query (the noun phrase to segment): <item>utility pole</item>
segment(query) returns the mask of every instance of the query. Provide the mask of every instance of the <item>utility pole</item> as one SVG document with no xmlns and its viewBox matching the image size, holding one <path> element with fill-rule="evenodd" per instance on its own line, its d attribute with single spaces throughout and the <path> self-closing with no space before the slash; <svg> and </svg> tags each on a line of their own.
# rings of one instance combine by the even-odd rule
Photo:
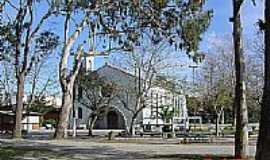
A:
<svg viewBox="0 0 270 160">
<path fill-rule="evenodd" d="M 198 65 L 190 65 L 189 68 L 192 68 L 192 75 L 193 83 L 193 87 L 195 84 L 195 69 L 198 68 Z"/>
</svg>

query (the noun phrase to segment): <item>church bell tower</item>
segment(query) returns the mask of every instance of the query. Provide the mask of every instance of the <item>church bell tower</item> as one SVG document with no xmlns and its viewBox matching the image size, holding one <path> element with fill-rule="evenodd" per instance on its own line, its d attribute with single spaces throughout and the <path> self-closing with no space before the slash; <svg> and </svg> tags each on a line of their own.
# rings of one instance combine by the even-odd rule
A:
<svg viewBox="0 0 270 160">
<path fill-rule="evenodd" d="M 85 58 L 85 70 L 86 72 L 90 72 L 94 71 L 95 67 L 94 69 L 94 56 L 88 56 L 86 57 Z"/>
</svg>

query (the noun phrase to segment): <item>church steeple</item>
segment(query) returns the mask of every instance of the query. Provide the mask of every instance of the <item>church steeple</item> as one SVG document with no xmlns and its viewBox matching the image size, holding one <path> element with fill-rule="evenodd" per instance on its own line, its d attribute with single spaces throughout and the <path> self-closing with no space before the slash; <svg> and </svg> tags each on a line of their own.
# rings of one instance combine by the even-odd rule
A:
<svg viewBox="0 0 270 160">
<path fill-rule="evenodd" d="M 85 70 L 86 72 L 90 72 L 94 71 L 95 68 L 93 67 L 95 67 L 94 62 L 94 56 L 88 56 L 86 57 L 85 58 Z"/>
</svg>

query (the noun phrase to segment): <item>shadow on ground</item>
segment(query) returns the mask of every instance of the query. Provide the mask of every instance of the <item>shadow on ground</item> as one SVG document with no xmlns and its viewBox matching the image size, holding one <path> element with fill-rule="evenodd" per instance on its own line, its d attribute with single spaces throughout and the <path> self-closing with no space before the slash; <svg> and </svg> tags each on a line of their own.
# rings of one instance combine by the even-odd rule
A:
<svg viewBox="0 0 270 160">
<path fill-rule="evenodd" d="M 12 143 L 5 143 L 1 142 L 0 151 L 0 160 L 27 160 L 31 159 L 38 160 L 49 160 L 53 159 L 62 160 L 103 160 L 136 159 L 146 159 L 150 157 L 143 153 L 133 152 L 126 152 L 109 147 L 92 146 L 91 148 L 84 148 L 73 146 L 68 146 L 54 145 L 46 143 L 33 143 L 29 144 L 29 143 L 21 141 L 15 145 Z"/>
<path fill-rule="evenodd" d="M 233 160 L 234 158 L 228 155 L 214 155 L 180 154 L 166 154 L 162 155 L 156 154 L 152 152 L 142 151 L 138 152 L 132 151 L 124 151 L 116 147 L 106 146 L 100 146 L 97 144 L 92 144 L 88 146 L 79 146 L 71 144 L 64 144 L 65 141 L 60 141 L 54 144 L 44 141 L 28 141 L 30 140 L 10 141 L 0 140 L 0 160 L 62 160 L 129 160 L 142 160 L 140 159 L 149 160 L 210 160 Z"/>
<path fill-rule="evenodd" d="M 203 155 L 191 154 L 193 155 L 189 154 L 176 154 L 174 155 L 158 155 L 151 157 L 154 159 L 164 159 L 181 160 L 236 160 L 233 156 L 225 155 Z M 251 157 L 250 160 L 252 159 Z"/>
</svg>

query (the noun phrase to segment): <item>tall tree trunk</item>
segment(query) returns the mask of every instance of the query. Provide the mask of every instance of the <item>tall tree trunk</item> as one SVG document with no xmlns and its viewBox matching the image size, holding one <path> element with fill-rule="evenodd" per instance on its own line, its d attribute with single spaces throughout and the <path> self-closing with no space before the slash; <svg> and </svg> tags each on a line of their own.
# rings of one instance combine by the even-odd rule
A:
<svg viewBox="0 0 270 160">
<path fill-rule="evenodd" d="M 59 139 L 68 137 L 67 136 L 67 130 L 70 113 L 73 103 L 73 88 L 75 80 L 81 67 L 81 58 L 84 52 L 83 49 L 83 43 L 78 46 L 76 54 L 74 67 L 71 73 L 68 73 L 68 61 L 70 53 L 70 50 L 80 34 L 83 30 L 87 23 L 88 17 L 89 16 L 85 16 L 74 32 L 68 38 L 69 32 L 69 26 L 70 14 L 67 14 L 66 18 L 65 19 L 64 36 L 65 42 L 64 46 L 62 50 L 61 58 L 59 66 L 59 77 L 62 90 L 62 103 L 61 112 L 60 112 L 58 125 L 55 134 L 55 138 Z"/>
<path fill-rule="evenodd" d="M 225 114 L 223 109 L 221 112 L 221 124 L 224 124 L 225 122 Z"/>
<path fill-rule="evenodd" d="M 220 122 L 221 112 L 216 112 L 216 136 L 218 137 L 220 132 L 220 128 L 219 124 Z"/>
<path fill-rule="evenodd" d="M 77 118 L 75 117 L 73 117 L 73 135 L 72 135 L 74 139 L 77 135 Z"/>
<path fill-rule="evenodd" d="M 88 134 L 89 136 L 93 136 L 93 129 L 95 124 L 97 120 L 97 116 L 94 116 L 94 117 L 90 119 L 89 126 L 89 130 Z"/>
<path fill-rule="evenodd" d="M 261 110 L 260 128 L 257 146 L 256 156 L 256 160 L 260 160 L 269 159 L 270 155 L 270 149 L 269 151 L 270 145 L 270 95 L 270 2 L 269 0 L 265 0 L 265 21 L 264 28 L 261 28 L 265 30 L 265 55 L 264 74 L 264 86 L 262 103 Z"/>
<path fill-rule="evenodd" d="M 243 2 L 243 0 L 233 0 L 233 37 L 234 41 L 235 63 L 235 73 L 236 77 L 235 96 L 236 118 L 236 123 L 235 144 L 235 157 L 238 158 L 247 158 L 249 153 L 248 148 L 248 117 L 246 99 L 246 86 L 244 78 L 245 78 L 245 63 L 242 42 L 242 33 L 241 18 L 240 14 L 241 6 Z"/>
<path fill-rule="evenodd" d="M 129 133 L 132 137 L 133 136 L 135 135 L 134 125 L 137 115 L 138 114 L 136 114 L 132 116 L 132 119 L 130 124 Z"/>
<path fill-rule="evenodd" d="M 233 106 L 233 111 L 232 115 L 233 117 L 232 122 L 232 126 L 235 127 L 236 125 L 236 106 L 234 101 Z"/>
<path fill-rule="evenodd" d="M 73 102 L 73 87 L 68 87 L 65 89 L 63 89 L 63 93 L 64 95 L 62 97 L 62 106 L 61 111 L 59 117 L 59 122 L 56 130 L 55 137 L 57 139 L 67 138 L 68 136 L 68 132 L 67 132 L 69 121 L 70 112 L 72 107 Z"/>
<path fill-rule="evenodd" d="M 24 77 L 21 73 L 17 78 L 17 86 L 16 101 L 16 105 L 15 126 L 13 130 L 13 138 L 21 138 L 22 134 L 21 135 L 22 126 L 23 110 L 23 104 L 24 88 Z"/>
</svg>

